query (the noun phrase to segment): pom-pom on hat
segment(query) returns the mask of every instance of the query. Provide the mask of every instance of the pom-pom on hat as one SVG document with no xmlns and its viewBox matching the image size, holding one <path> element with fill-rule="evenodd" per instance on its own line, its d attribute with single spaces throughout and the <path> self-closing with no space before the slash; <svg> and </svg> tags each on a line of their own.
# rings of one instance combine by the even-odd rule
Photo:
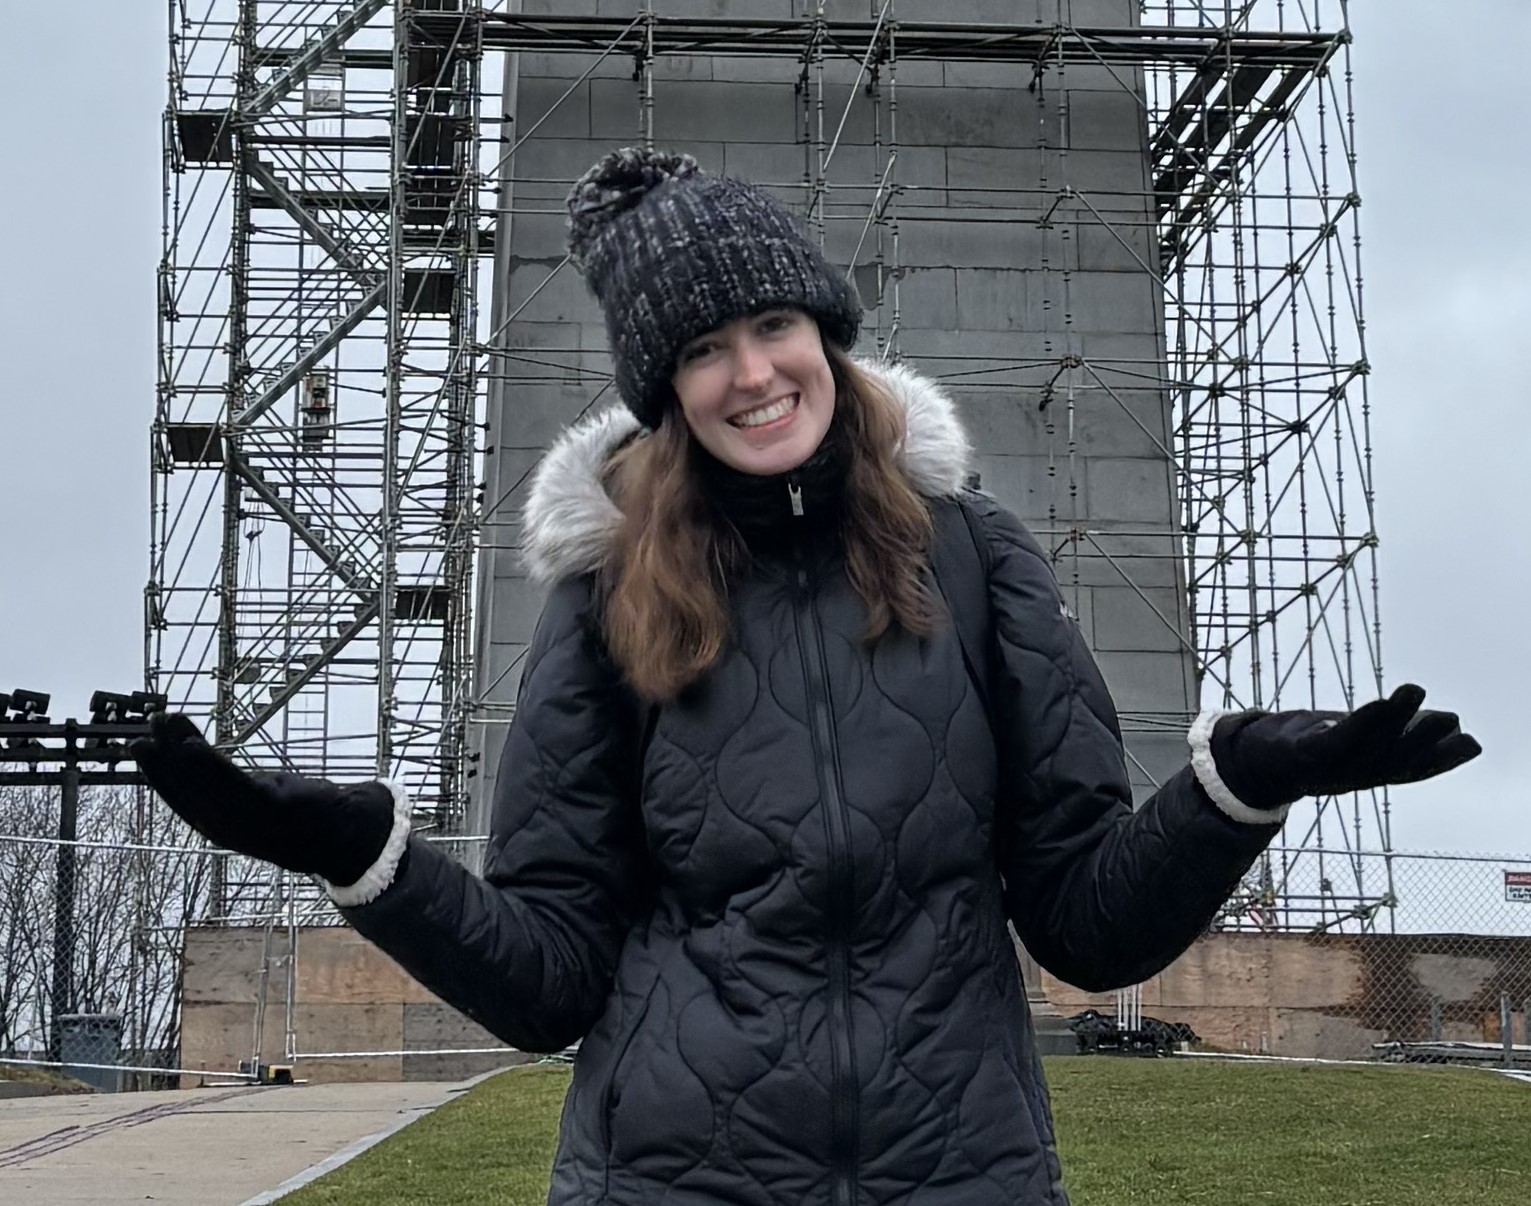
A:
<svg viewBox="0 0 1531 1206">
<path fill-rule="evenodd" d="M 671 383 L 678 351 L 691 340 L 730 321 L 779 306 L 794 306 L 814 316 L 827 340 L 849 351 L 858 333 L 862 310 L 852 285 L 777 201 L 748 182 L 704 173 L 691 156 L 626 147 L 608 154 L 576 182 L 568 197 L 569 252 L 604 314 L 620 397 L 644 426 L 655 428 L 674 399 Z"/>
</svg>

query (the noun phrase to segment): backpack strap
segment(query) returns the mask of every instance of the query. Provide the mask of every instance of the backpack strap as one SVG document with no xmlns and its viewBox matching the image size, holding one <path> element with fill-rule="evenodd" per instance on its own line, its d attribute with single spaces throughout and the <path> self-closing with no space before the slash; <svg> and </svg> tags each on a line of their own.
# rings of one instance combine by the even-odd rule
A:
<svg viewBox="0 0 1531 1206">
<path fill-rule="evenodd" d="M 959 640 L 966 669 L 988 716 L 992 719 L 990 680 L 992 624 L 989 587 L 990 563 L 988 547 L 967 505 L 960 498 L 936 500 L 931 508 L 934 533 L 929 557 L 936 585 L 946 604 Z"/>
</svg>

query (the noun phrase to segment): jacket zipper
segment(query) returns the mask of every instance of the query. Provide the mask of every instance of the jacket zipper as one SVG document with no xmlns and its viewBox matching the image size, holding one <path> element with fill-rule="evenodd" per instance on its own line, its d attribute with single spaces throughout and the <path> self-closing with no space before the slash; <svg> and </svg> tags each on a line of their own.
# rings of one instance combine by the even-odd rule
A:
<svg viewBox="0 0 1531 1206">
<path fill-rule="evenodd" d="M 828 1022 L 831 1045 L 831 1108 L 832 1206 L 855 1206 L 858 1159 L 859 1099 L 852 1036 L 849 964 L 850 922 L 854 906 L 853 873 L 849 850 L 849 821 L 839 786 L 835 738 L 828 700 L 826 662 L 821 630 L 813 604 L 812 583 L 803 547 L 800 541 L 795 545 L 796 625 L 807 690 L 816 765 L 821 788 L 830 862 L 826 957 L 828 973 Z M 788 489 L 795 516 L 802 516 L 800 489 L 789 479 Z"/>
</svg>

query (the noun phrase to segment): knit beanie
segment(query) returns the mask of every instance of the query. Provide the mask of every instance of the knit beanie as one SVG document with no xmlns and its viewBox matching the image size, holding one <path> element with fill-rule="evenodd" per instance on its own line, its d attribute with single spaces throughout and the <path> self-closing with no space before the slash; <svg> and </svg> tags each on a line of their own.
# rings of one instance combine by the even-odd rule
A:
<svg viewBox="0 0 1531 1206">
<path fill-rule="evenodd" d="M 812 315 L 829 342 L 849 351 L 858 333 L 862 310 L 852 284 L 805 235 L 786 209 L 760 189 L 744 181 L 703 173 L 692 156 L 626 147 L 606 155 L 576 182 L 568 197 L 569 251 L 604 315 L 619 395 L 643 426 L 655 428 L 674 399 L 671 383 L 679 350 L 694 338 L 736 319 L 779 306 L 794 306 Z"/>
</svg>

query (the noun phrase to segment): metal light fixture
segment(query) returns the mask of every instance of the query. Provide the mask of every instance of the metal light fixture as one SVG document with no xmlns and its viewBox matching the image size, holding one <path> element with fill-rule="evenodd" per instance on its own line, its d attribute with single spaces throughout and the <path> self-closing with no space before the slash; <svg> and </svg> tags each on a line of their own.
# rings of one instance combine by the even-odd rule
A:
<svg viewBox="0 0 1531 1206">
<path fill-rule="evenodd" d="M 90 702 L 90 725 L 97 726 L 124 725 L 143 726 L 151 715 L 165 710 L 167 701 L 164 695 L 138 691 L 128 694 L 98 690 L 93 693 Z M 86 749 L 113 749 L 125 746 L 125 741 L 118 741 L 105 736 L 91 736 L 82 743 Z"/>
<path fill-rule="evenodd" d="M 94 725 L 122 723 L 128 716 L 132 701 L 128 695 L 98 690 L 93 693 L 90 702 L 91 717 L 89 723 Z"/>
<path fill-rule="evenodd" d="M 49 724 L 49 718 L 46 714 L 52 697 L 47 694 L 20 689 L 16 689 L 7 695 L 0 692 L 0 724 L 8 721 L 12 724 Z M 6 738 L 6 748 L 17 749 L 34 747 L 40 744 L 35 738 L 13 737 Z M 4 716 L 7 709 L 15 714 L 9 717 Z"/>
</svg>

